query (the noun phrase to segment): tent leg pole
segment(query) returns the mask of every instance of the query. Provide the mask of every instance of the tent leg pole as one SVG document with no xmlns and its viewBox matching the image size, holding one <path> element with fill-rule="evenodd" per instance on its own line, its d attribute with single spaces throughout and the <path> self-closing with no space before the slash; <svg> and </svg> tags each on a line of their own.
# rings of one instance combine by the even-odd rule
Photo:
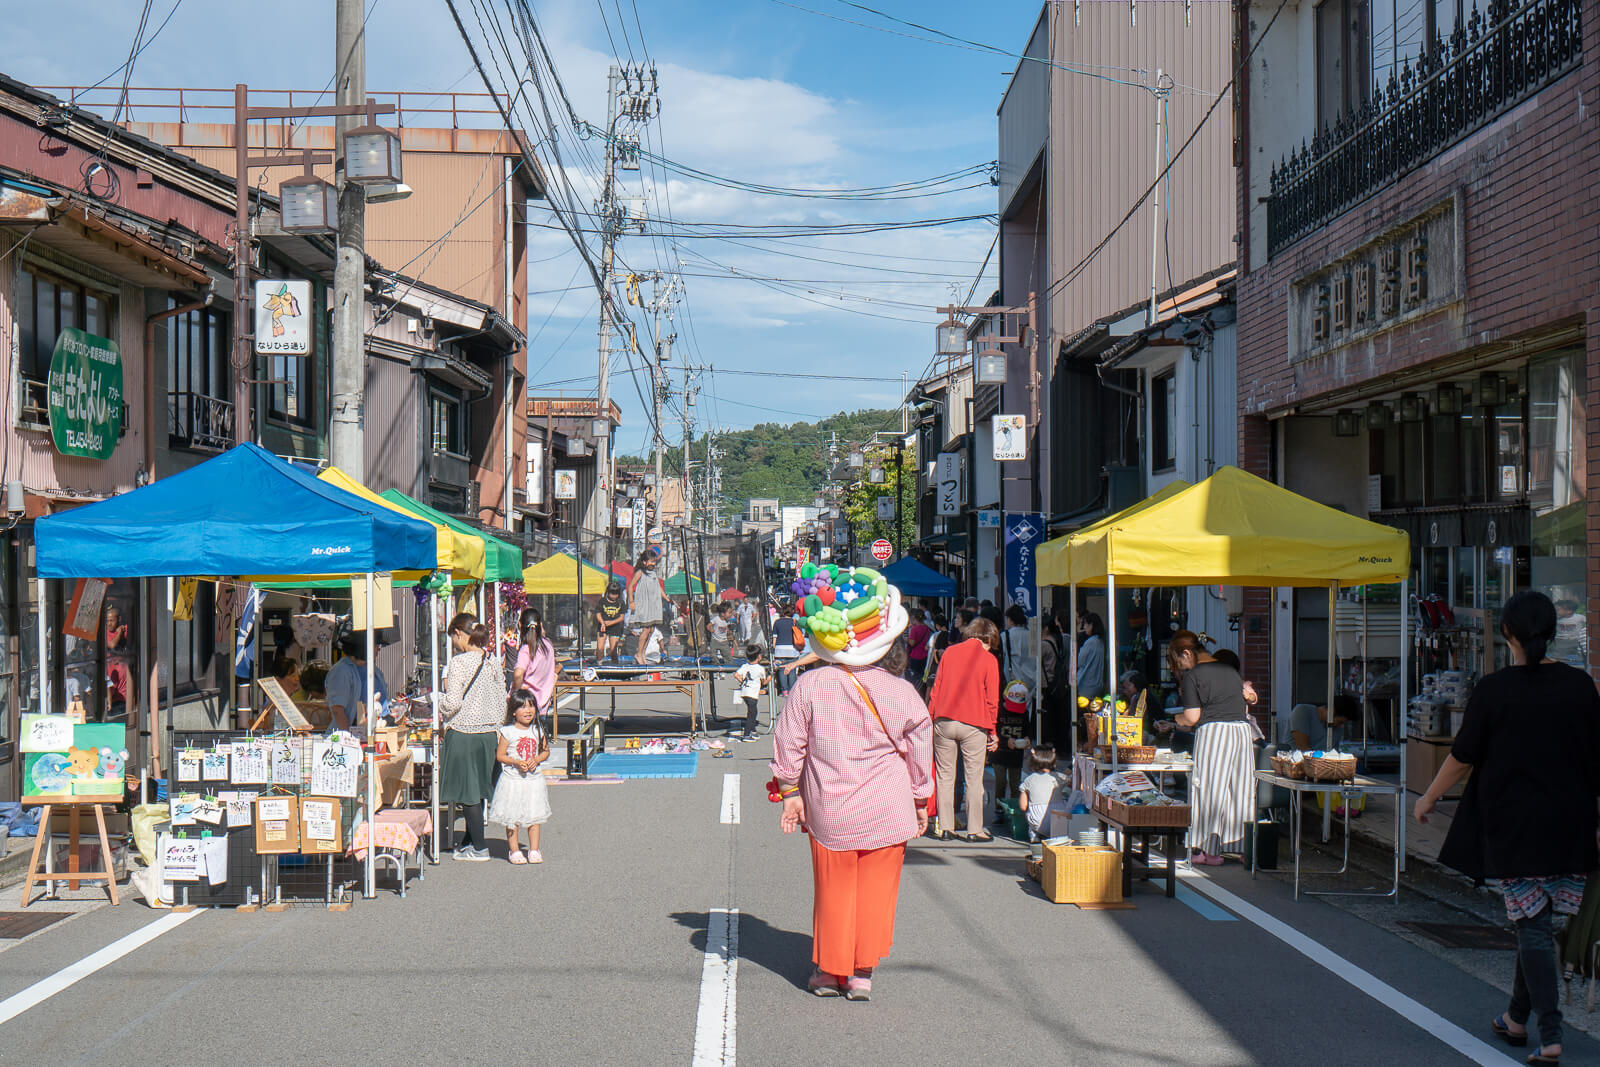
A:
<svg viewBox="0 0 1600 1067">
<path fill-rule="evenodd" d="M 506 653 L 502 623 L 502 605 L 500 584 L 496 582 L 493 588 L 494 624 L 493 630 L 497 654 L 503 659 Z"/>
<path fill-rule="evenodd" d="M 376 842 L 375 821 L 377 796 L 375 751 L 373 745 L 374 731 L 379 709 L 375 685 L 375 631 L 376 611 L 373 574 L 369 571 L 365 576 L 365 601 L 367 614 L 366 653 L 366 691 L 367 701 L 365 728 L 367 774 L 366 811 L 369 828 L 369 841 L 364 862 L 364 899 L 375 898 L 375 866 Z M 403 883 L 404 875 L 402 870 L 401 877 Z"/>
<path fill-rule="evenodd" d="M 1069 583 L 1069 611 L 1072 633 L 1063 635 L 1068 649 L 1069 692 L 1069 746 L 1076 746 L 1076 728 L 1079 717 L 1078 698 L 1078 651 L 1077 630 L 1078 604 L 1078 588 L 1076 583 Z"/>
<path fill-rule="evenodd" d="M 1408 733 L 1406 727 L 1409 703 L 1410 636 L 1409 579 L 1409 561 L 1407 561 L 1407 576 L 1401 580 L 1400 611 L 1401 621 L 1399 702 L 1395 721 L 1399 728 L 1397 735 L 1400 748 L 1400 783 L 1402 788 L 1397 795 L 1397 803 L 1403 807 L 1406 802 L 1406 797 Z M 1397 847 L 1400 853 L 1399 868 L 1403 873 L 1406 868 L 1406 822 L 1402 814 L 1400 818 Z"/>
<path fill-rule="evenodd" d="M 433 830 L 431 837 L 431 852 L 433 864 L 438 864 L 440 860 L 440 773 L 442 765 L 442 749 L 443 739 L 440 727 L 439 692 L 439 660 L 440 656 L 438 631 L 439 599 L 437 592 L 430 595 L 430 658 L 431 687 L 430 694 L 432 733 L 432 764 L 430 774 L 430 801 Z"/>
<path fill-rule="evenodd" d="M 37 630 L 40 711 L 47 714 L 53 712 L 49 683 L 48 650 L 48 625 L 47 584 L 44 578 L 36 578 L 37 608 L 36 612 Z"/>
<path fill-rule="evenodd" d="M 1109 707 L 1110 737 L 1106 742 L 1111 747 L 1113 774 L 1118 770 L 1119 760 L 1119 747 L 1117 743 L 1117 713 L 1115 696 L 1118 677 L 1116 616 L 1115 601 L 1116 592 L 1114 575 L 1107 574 L 1106 579 L 1107 601 L 1107 640 L 1108 672 L 1107 683 L 1112 691 L 1112 699 Z"/>
<path fill-rule="evenodd" d="M 174 762 L 175 735 L 176 647 L 176 624 L 175 613 L 177 590 L 177 579 L 169 577 L 167 581 L 167 620 L 169 632 L 168 681 L 168 705 L 165 723 L 165 733 L 166 743 L 164 747 L 165 759 L 162 770 L 169 776 L 169 797 L 171 793 L 171 787 L 175 785 Z"/>
<path fill-rule="evenodd" d="M 1337 657 L 1336 624 L 1338 581 L 1330 581 L 1328 596 L 1328 649 L 1327 694 L 1328 722 L 1326 739 L 1329 748 L 1333 745 L 1333 730 L 1332 723 L 1336 693 L 1337 675 Z"/>
</svg>

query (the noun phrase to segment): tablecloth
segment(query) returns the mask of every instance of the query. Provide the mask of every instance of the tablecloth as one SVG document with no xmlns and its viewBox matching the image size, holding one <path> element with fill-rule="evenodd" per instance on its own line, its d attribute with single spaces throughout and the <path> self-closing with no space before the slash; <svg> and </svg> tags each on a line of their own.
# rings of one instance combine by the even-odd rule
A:
<svg viewBox="0 0 1600 1067">
<path fill-rule="evenodd" d="M 352 837 L 350 853 L 358 859 L 364 859 L 369 840 L 375 840 L 378 849 L 391 849 L 408 855 L 417 851 L 422 836 L 430 834 L 432 830 L 431 814 L 425 809 L 390 809 L 379 811 L 375 819 L 358 827 Z"/>
</svg>

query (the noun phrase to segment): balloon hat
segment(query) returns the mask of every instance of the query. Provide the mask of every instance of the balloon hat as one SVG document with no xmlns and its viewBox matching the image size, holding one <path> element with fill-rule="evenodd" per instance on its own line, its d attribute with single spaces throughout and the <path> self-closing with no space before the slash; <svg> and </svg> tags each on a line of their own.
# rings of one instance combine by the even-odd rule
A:
<svg viewBox="0 0 1600 1067">
<path fill-rule="evenodd" d="M 790 587 L 795 596 L 796 620 L 809 634 L 811 650 L 823 660 L 848 666 L 868 666 L 880 660 L 910 623 L 898 589 L 872 568 L 806 563 Z"/>
</svg>

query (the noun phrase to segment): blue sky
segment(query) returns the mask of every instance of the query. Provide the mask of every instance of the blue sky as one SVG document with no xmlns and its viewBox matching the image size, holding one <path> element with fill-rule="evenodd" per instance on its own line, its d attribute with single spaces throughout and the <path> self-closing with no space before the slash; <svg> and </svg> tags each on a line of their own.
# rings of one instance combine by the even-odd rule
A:
<svg viewBox="0 0 1600 1067">
<path fill-rule="evenodd" d="M 930 177 L 995 159 L 995 110 L 1015 62 L 1005 57 L 927 43 L 822 17 L 770 0 L 587 0 L 533 5 L 579 117 L 603 124 L 606 70 L 614 51 L 658 64 L 663 108 L 653 143 L 665 157 L 711 173 L 769 185 L 834 188 L 875 186 Z M 635 236 L 619 242 L 619 257 L 638 271 L 682 264 L 687 300 L 676 316 L 675 379 L 681 383 L 683 357 L 717 369 L 702 376 L 698 425 L 727 430 L 898 402 L 900 373 L 916 377 L 931 356 L 933 307 L 965 295 L 993 237 L 983 222 L 934 229 L 761 241 L 665 241 Z M 134 85 L 321 88 L 332 71 L 332 0 L 275 0 L 270 35 L 260 6 L 180 0 L 176 16 L 136 61 Z M 123 63 L 143 4 L 134 0 L 61 0 L 12 10 L 0 52 L 0 70 L 34 84 L 90 84 Z M 762 196 L 657 171 L 649 191 L 635 178 L 631 187 L 658 214 L 668 202 L 677 220 L 773 225 L 954 217 L 995 211 L 995 190 L 988 186 L 919 199 L 861 203 Z M 595 303 L 571 245 L 558 231 L 534 228 L 530 238 L 530 371 L 535 392 L 594 395 Z M 366 81 L 370 90 L 415 92 L 482 89 L 442 0 L 370 0 Z M 1033 3 L 972 4 L 883 0 L 871 7 L 1012 51 L 1020 48 L 1040 9 Z M 649 434 L 626 369 L 613 369 L 612 394 L 624 408 L 623 450 L 642 451 Z M 906 30 L 836 0 L 794 0 L 821 13 Z M 867 375 L 889 380 L 848 382 L 735 374 L 742 370 Z M 568 172 L 580 199 L 593 199 L 593 175 L 579 165 Z M 214 45 L 218 40 L 261 40 L 241 55 Z M 173 0 L 153 0 L 152 27 L 167 15 Z M 783 279 L 780 290 L 735 274 Z M 456 1 L 474 35 L 471 0 Z M 992 263 L 977 299 L 994 288 Z"/>
</svg>

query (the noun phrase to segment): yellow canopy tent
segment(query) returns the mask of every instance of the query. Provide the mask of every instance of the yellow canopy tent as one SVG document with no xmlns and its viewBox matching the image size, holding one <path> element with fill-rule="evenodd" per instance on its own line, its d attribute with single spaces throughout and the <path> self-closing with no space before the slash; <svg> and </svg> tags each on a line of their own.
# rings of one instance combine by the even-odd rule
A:
<svg viewBox="0 0 1600 1067">
<path fill-rule="evenodd" d="M 1065 584 L 1104 585 L 1110 579 L 1123 579 L 1142 586 L 1219 584 L 1268 587 L 1397 583 L 1405 579 L 1409 563 L 1409 539 L 1404 532 L 1322 505 L 1230 465 L 1185 490 L 1154 499 L 1068 537 L 1066 549 L 1067 571 Z"/>
<path fill-rule="evenodd" d="M 526 568 L 522 571 L 525 594 L 532 595 L 603 594 L 613 575 L 586 561 L 581 563 L 569 554 L 560 553 Z M 580 572 L 582 576 L 580 589 L 579 580 Z"/>
<path fill-rule="evenodd" d="M 1051 584 L 1068 584 L 1072 611 L 1076 615 L 1078 585 L 1104 586 L 1113 605 L 1117 582 L 1143 587 L 1221 584 L 1260 587 L 1329 587 L 1329 619 L 1334 618 L 1338 586 L 1401 583 L 1401 708 L 1407 707 L 1407 634 L 1410 550 L 1408 534 L 1313 501 L 1230 465 L 1197 484 L 1150 499 L 1072 535 L 1057 552 L 1066 566 L 1054 565 Z M 1116 611 L 1110 610 L 1107 618 L 1108 681 L 1114 686 L 1117 679 Z M 1335 694 L 1335 629 L 1329 626 L 1328 699 L 1330 708 Z M 1072 709 L 1077 707 L 1077 650 L 1074 642 L 1071 655 Z M 1405 752 L 1401 750 L 1401 774 L 1404 779 Z"/>
<path fill-rule="evenodd" d="M 379 495 L 337 467 L 329 467 L 318 474 L 318 478 L 355 495 L 408 517 L 422 521 L 434 526 L 438 533 L 437 570 L 456 576 L 481 580 L 485 573 L 485 549 L 483 539 L 455 528 L 432 517 L 411 510 Z"/>
<path fill-rule="evenodd" d="M 1056 586 L 1071 584 L 1067 564 L 1069 545 L 1074 538 L 1086 535 L 1105 526 L 1121 521 L 1190 487 L 1191 483 L 1182 479 L 1175 479 L 1150 496 L 1124 509 L 1072 533 L 1050 540 L 1036 552 L 1035 559 L 1039 584 Z"/>
</svg>

